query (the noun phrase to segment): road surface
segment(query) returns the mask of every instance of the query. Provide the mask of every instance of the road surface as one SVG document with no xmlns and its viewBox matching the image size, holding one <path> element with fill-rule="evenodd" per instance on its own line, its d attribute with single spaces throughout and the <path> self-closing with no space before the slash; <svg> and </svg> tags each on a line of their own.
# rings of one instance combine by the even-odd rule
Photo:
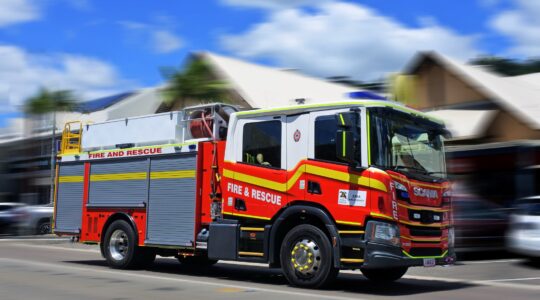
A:
<svg viewBox="0 0 540 300">
<path fill-rule="evenodd" d="M 310 290 L 290 287 L 279 270 L 273 270 L 261 265 L 253 265 L 234 263 L 219 263 L 213 267 L 202 269 L 192 269 L 181 266 L 174 258 L 158 258 L 153 266 L 146 270 L 114 270 L 107 267 L 96 246 L 73 244 L 65 240 L 51 239 L 15 239 L 5 238 L 0 240 L 0 300 L 19 299 L 81 299 L 177 299 L 273 299 L 285 300 L 320 299 L 383 299 L 399 296 L 403 299 L 514 299 L 540 299 L 540 268 L 520 259 L 501 259 L 466 261 L 451 267 L 419 268 L 410 269 L 406 276 L 396 283 L 378 286 L 368 281 L 357 271 L 342 272 L 334 285 L 324 290 Z"/>
</svg>

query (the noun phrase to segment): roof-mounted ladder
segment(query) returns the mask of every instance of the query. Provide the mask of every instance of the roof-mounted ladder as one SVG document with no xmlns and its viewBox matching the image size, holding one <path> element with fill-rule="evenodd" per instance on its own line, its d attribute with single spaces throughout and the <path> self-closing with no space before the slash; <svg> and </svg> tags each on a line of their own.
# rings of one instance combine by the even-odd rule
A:
<svg viewBox="0 0 540 300">
<path fill-rule="evenodd" d="M 72 121 L 74 122 L 69 122 L 65 124 L 64 129 L 62 135 L 62 140 L 61 145 L 60 154 L 75 154 L 80 153 L 81 148 L 82 126 L 82 121 Z"/>
</svg>

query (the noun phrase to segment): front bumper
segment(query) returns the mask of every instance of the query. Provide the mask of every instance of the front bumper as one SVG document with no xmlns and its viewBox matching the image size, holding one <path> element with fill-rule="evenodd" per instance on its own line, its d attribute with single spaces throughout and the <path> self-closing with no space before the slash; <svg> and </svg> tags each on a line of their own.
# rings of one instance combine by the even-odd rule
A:
<svg viewBox="0 0 540 300">
<path fill-rule="evenodd" d="M 364 249 L 364 261 L 363 268 L 370 268 L 377 269 L 399 267 L 424 266 L 424 259 L 435 259 L 435 265 L 448 265 L 452 264 L 457 260 L 453 249 L 450 249 L 439 256 L 413 257 L 404 253 L 400 247 L 382 244 L 378 243 L 368 242 Z"/>
</svg>

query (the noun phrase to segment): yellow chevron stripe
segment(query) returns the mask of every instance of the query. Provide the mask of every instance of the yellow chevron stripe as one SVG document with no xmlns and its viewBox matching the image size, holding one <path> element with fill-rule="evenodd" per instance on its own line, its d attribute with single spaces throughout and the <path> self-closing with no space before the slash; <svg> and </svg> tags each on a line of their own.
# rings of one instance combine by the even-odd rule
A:
<svg viewBox="0 0 540 300">
<path fill-rule="evenodd" d="M 346 221 L 336 220 L 337 225 L 338 224 L 345 225 L 362 226 L 362 223 L 358 222 L 354 222 Z"/>
<path fill-rule="evenodd" d="M 74 183 L 83 182 L 84 178 L 83 176 L 62 176 L 58 177 L 58 182 L 61 183 Z"/>
<path fill-rule="evenodd" d="M 392 217 L 382 214 L 371 212 L 370 215 L 374 217 L 382 218 L 390 220 L 395 220 Z"/>
<path fill-rule="evenodd" d="M 161 171 L 151 172 L 151 174 L 150 178 L 153 179 L 174 179 L 189 178 L 193 178 L 197 175 L 195 170 L 182 170 L 180 171 Z"/>
<path fill-rule="evenodd" d="M 130 173 L 126 173 L 104 174 L 94 174 L 90 176 L 90 181 L 113 181 L 134 180 L 143 180 L 147 179 L 147 173 L 145 172 L 134 172 Z"/>
<path fill-rule="evenodd" d="M 286 192 L 293 187 L 302 174 L 306 173 L 349 183 L 368 187 L 386 192 L 387 192 L 387 188 L 385 184 L 378 180 L 363 176 L 356 175 L 345 172 L 338 171 L 306 164 L 305 164 L 300 167 L 296 171 L 287 182 L 283 183 L 277 182 L 254 176 L 237 172 L 227 169 L 223 169 L 223 175 L 224 177 L 255 185 L 280 192 Z"/>
</svg>

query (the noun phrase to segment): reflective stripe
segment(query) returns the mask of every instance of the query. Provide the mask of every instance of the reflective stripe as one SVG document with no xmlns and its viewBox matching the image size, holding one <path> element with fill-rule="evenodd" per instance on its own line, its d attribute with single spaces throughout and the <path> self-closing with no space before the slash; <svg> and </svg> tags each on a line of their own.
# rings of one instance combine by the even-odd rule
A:
<svg viewBox="0 0 540 300">
<path fill-rule="evenodd" d="M 112 181 L 133 180 L 142 180 L 147 179 L 147 173 L 145 172 L 134 172 L 130 173 L 126 173 L 106 174 L 94 174 L 90 176 L 90 181 Z"/>
<path fill-rule="evenodd" d="M 360 259 L 346 258 L 341 258 L 340 260 L 341 262 L 350 263 L 360 263 L 364 262 L 364 259 Z"/>
<path fill-rule="evenodd" d="M 340 234 L 364 234 L 365 232 L 366 231 L 358 230 L 341 230 L 337 232 Z"/>
<path fill-rule="evenodd" d="M 62 176 L 58 177 L 58 182 L 61 183 L 72 183 L 83 182 L 84 178 L 83 176 Z"/>
<path fill-rule="evenodd" d="M 345 122 L 342 114 L 339 114 L 342 125 L 345 125 Z"/>
<path fill-rule="evenodd" d="M 342 131 L 342 156 L 345 157 L 346 155 L 346 144 L 345 131 Z"/>
<path fill-rule="evenodd" d="M 147 172 L 133 172 L 131 173 L 124 173 L 102 174 L 92 174 L 90 177 L 90 181 L 96 182 L 97 181 L 112 181 L 135 180 L 143 180 L 147 179 Z M 178 171 L 158 171 L 150 173 L 150 178 L 155 180 L 156 179 L 168 179 L 189 178 L 193 178 L 197 175 L 195 170 L 180 170 Z"/>
<path fill-rule="evenodd" d="M 238 252 L 238 255 L 243 256 L 252 256 L 263 257 L 264 255 L 264 253 L 256 252 L 249 252 L 242 251 Z"/>
<path fill-rule="evenodd" d="M 196 174 L 196 170 L 182 170 L 180 171 L 159 171 L 151 172 L 151 179 L 170 179 L 189 178 L 194 178 Z"/>
<path fill-rule="evenodd" d="M 448 250 L 447 250 L 442 254 L 439 256 L 413 256 L 409 254 L 409 253 L 404 250 L 402 250 L 402 254 L 403 252 L 407 257 L 412 258 L 443 258 L 448 252 Z"/>
<path fill-rule="evenodd" d="M 240 230 L 243 231 L 254 231 L 261 232 L 265 230 L 264 228 L 252 227 L 241 227 Z"/>
<path fill-rule="evenodd" d="M 338 224 L 347 225 L 362 226 L 362 223 L 358 222 L 354 222 L 346 221 L 336 220 L 337 225 Z"/>
<path fill-rule="evenodd" d="M 370 215 L 376 217 L 392 220 L 393 220 L 395 219 L 391 217 L 386 215 L 372 212 L 370 212 Z"/>
<path fill-rule="evenodd" d="M 223 169 L 223 176 L 232 179 L 270 189 L 282 192 L 287 192 L 296 182 L 303 173 L 306 173 L 349 183 L 368 187 L 382 191 L 387 192 L 386 185 L 381 181 L 371 178 L 334 170 L 306 164 L 299 168 L 291 178 L 291 179 L 284 183 L 273 181 L 250 175 L 237 172 L 227 169 Z"/>
<path fill-rule="evenodd" d="M 416 238 L 405 236 L 400 236 L 400 238 L 413 241 L 414 242 L 441 242 L 447 240 L 447 238 Z"/>
</svg>

